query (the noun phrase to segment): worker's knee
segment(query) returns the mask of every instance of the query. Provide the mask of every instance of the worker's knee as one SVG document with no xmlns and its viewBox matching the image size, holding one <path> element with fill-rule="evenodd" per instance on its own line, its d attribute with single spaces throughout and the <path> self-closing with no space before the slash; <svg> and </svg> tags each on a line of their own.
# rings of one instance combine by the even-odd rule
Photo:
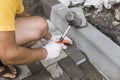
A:
<svg viewBox="0 0 120 80">
<path fill-rule="evenodd" d="M 48 25 L 47 21 L 43 18 L 42 17 L 38 17 L 37 21 L 38 19 L 38 23 L 40 23 L 39 26 L 40 32 L 43 33 L 48 32 Z"/>
<path fill-rule="evenodd" d="M 44 18 L 37 16 L 35 17 L 34 17 L 36 21 L 35 23 L 37 23 L 36 30 L 34 36 L 35 39 L 39 39 L 43 37 L 44 37 L 44 34 L 45 36 L 48 32 L 48 26 L 47 22 Z"/>
<path fill-rule="evenodd" d="M 44 37 L 48 32 L 48 26 L 47 21 L 43 18 L 39 16 L 32 16 L 30 17 L 23 17 L 16 19 L 16 32 L 15 30 L 16 34 L 16 43 L 19 45 L 23 45 L 27 43 L 30 43 L 34 41 L 37 41 Z"/>
</svg>

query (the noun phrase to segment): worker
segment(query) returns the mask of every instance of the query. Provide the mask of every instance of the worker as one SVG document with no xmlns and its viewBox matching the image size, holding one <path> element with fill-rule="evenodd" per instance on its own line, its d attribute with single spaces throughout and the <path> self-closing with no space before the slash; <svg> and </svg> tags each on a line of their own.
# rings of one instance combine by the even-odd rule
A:
<svg viewBox="0 0 120 80">
<path fill-rule="evenodd" d="M 48 25 L 45 19 L 39 16 L 31 16 L 27 13 L 25 12 L 22 0 L 0 0 L 0 76 L 5 78 L 9 78 L 11 79 L 16 78 L 17 71 L 15 66 L 13 65 L 23 65 L 31 63 L 42 60 L 46 60 L 50 59 L 55 58 L 58 56 L 59 56 L 60 52 L 62 49 L 62 44 L 56 42 L 58 39 L 58 35 L 57 37 L 53 35 L 53 36 L 48 33 Z M 48 40 L 48 43 L 44 46 L 40 48 L 34 49 L 29 48 L 41 39 L 45 39 Z M 68 39 L 66 38 L 72 45 L 71 41 L 68 37 Z M 10 70 L 6 72 L 5 71 L 9 69 Z M 7 67 L 8 69 L 6 69 Z"/>
</svg>

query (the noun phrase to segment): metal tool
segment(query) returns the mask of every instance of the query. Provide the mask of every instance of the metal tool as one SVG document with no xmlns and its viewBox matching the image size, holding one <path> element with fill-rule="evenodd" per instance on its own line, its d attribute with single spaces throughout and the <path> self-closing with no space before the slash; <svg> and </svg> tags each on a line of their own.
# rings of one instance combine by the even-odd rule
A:
<svg viewBox="0 0 120 80">
<path fill-rule="evenodd" d="M 62 36 L 61 35 L 60 41 L 62 42 L 69 31 L 71 27 L 82 28 L 84 27 L 82 25 L 81 27 L 82 21 L 81 19 L 75 12 L 71 11 L 67 13 L 65 17 L 66 20 L 69 24 L 68 28 L 67 28 Z"/>
</svg>

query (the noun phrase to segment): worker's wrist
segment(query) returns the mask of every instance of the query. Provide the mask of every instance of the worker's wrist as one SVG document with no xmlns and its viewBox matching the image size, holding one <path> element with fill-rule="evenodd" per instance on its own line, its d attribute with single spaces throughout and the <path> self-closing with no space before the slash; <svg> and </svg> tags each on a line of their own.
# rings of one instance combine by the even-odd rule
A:
<svg viewBox="0 0 120 80">
<path fill-rule="evenodd" d="M 33 52 L 33 56 L 34 60 L 33 58 L 34 62 L 46 59 L 47 55 L 47 52 L 45 48 L 41 48 L 37 50 L 39 50 L 35 55 Z"/>
<path fill-rule="evenodd" d="M 43 47 L 42 49 L 43 51 L 42 56 L 42 60 L 46 59 L 48 54 L 46 49 Z"/>
</svg>

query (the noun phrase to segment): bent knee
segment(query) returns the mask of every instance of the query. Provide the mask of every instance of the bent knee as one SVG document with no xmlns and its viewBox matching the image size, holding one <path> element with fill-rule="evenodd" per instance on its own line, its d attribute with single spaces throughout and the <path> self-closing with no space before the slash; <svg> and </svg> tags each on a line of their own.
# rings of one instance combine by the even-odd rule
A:
<svg viewBox="0 0 120 80">
<path fill-rule="evenodd" d="M 38 22 L 39 26 L 39 29 L 44 30 L 48 30 L 48 24 L 46 20 L 42 17 L 38 16 L 35 16 L 36 22 Z"/>
<path fill-rule="evenodd" d="M 23 44 L 31 41 L 35 41 L 40 39 L 44 37 L 44 34 L 45 36 L 48 32 L 48 26 L 47 21 L 43 18 L 39 16 L 33 16 L 31 17 L 26 17 L 18 18 L 16 21 L 16 32 L 15 30 L 16 34 L 16 42 L 20 44 Z"/>
<path fill-rule="evenodd" d="M 36 36 L 37 34 L 39 38 L 39 36 L 42 37 L 48 33 L 48 25 L 47 21 L 43 18 L 39 16 L 34 17 L 36 18 L 36 22 L 38 22 L 37 31 L 39 32 L 36 32 Z"/>
</svg>

